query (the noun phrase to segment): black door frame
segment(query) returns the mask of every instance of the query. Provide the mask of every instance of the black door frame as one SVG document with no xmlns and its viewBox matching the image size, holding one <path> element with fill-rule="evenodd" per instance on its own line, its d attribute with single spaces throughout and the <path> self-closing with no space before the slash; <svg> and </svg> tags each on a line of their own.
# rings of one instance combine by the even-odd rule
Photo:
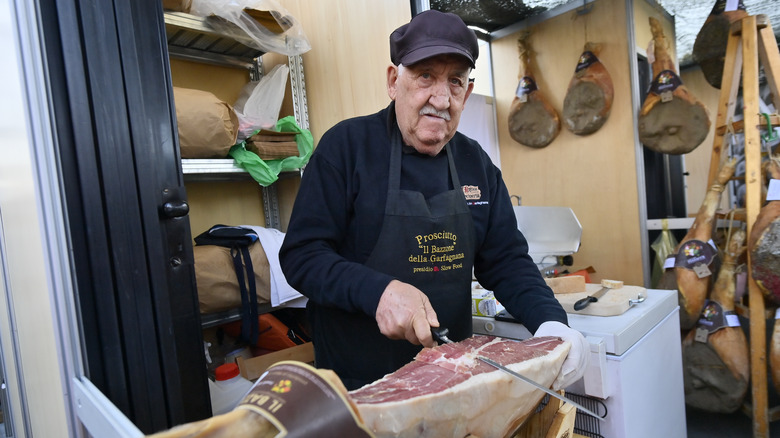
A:
<svg viewBox="0 0 780 438">
<path fill-rule="evenodd" d="M 86 376 L 142 431 L 148 433 L 211 416 L 207 375 L 195 282 L 189 223 L 181 169 L 162 6 L 160 0 L 39 0 L 41 30 L 47 57 L 47 77 L 63 179 L 61 184 L 66 200 L 70 243 L 72 247 Z"/>
</svg>

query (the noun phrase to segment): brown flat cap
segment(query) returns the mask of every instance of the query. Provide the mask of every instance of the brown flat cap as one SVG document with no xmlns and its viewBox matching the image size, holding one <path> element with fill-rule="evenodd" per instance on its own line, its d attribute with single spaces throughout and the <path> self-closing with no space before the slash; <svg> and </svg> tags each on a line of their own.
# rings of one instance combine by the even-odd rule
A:
<svg viewBox="0 0 780 438">
<path fill-rule="evenodd" d="M 394 65 L 411 65 L 428 58 L 439 55 L 448 54 L 459 55 L 467 59 L 473 69 L 475 65 L 475 61 L 478 57 L 479 51 L 476 34 L 466 26 L 462 19 L 453 13 L 445 13 L 435 10 L 427 10 L 413 17 L 411 21 L 395 30 L 390 36 L 390 44 L 391 60 Z"/>
</svg>

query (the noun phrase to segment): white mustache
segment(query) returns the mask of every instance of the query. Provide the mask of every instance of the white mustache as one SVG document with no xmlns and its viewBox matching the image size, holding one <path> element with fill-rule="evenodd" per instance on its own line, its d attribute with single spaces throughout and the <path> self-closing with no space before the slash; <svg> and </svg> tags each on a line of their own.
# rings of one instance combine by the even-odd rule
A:
<svg viewBox="0 0 780 438">
<path fill-rule="evenodd" d="M 441 118 L 449 122 L 451 118 L 449 111 L 447 110 L 440 111 L 435 108 L 431 105 L 427 104 L 420 110 L 419 115 L 433 115 Z"/>
</svg>

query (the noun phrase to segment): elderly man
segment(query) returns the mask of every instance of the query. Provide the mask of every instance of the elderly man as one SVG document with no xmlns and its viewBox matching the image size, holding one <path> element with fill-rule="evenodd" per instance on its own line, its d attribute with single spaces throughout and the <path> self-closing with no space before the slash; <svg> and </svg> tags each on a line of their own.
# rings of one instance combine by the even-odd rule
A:
<svg viewBox="0 0 780 438">
<path fill-rule="evenodd" d="M 580 333 L 567 327 L 567 317 L 527 252 L 527 242 L 518 229 L 511 202 L 500 172 L 477 143 L 456 131 L 465 104 L 474 87 L 468 78 L 479 52 L 476 36 L 457 15 L 432 10 L 421 13 L 390 35 L 391 64 L 387 69 L 387 90 L 392 103 L 378 113 L 341 122 L 324 134 L 307 166 L 280 253 L 281 266 L 289 283 L 310 299 L 307 312 L 312 325 L 317 366 L 334 370 L 350 390 L 371 382 L 409 362 L 422 346 L 433 346 L 431 327 L 446 327 L 455 341 L 471 336 L 471 272 L 519 320 L 534 334 L 559 336 L 572 342 L 572 349 L 554 386 L 563 388 L 582 375 L 588 355 L 586 342 Z"/>
</svg>

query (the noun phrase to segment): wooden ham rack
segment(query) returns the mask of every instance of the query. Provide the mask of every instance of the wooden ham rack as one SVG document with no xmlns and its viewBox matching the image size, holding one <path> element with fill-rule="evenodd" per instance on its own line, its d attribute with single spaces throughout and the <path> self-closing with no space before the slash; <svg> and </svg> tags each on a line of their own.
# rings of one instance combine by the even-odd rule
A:
<svg viewBox="0 0 780 438">
<path fill-rule="evenodd" d="M 574 433 L 574 428 L 575 418 L 577 410 L 575 406 L 570 403 L 564 403 L 560 400 L 549 396 L 549 401 L 543 408 L 539 409 L 527 419 L 517 432 L 512 435 L 512 438 L 561 438 L 572 437 L 576 438 L 580 436 Z M 564 396 L 564 390 L 558 392 Z"/>
<path fill-rule="evenodd" d="M 732 24 L 729 34 L 723 72 L 708 183 L 711 185 L 724 158 L 723 147 L 726 132 L 744 132 L 745 174 L 746 195 L 745 216 L 748 236 L 752 229 L 762 205 L 761 194 L 761 147 L 760 128 L 771 129 L 779 125 L 777 116 L 767 117 L 770 127 L 762 118 L 759 108 L 759 59 L 763 67 L 773 96 L 775 108 L 780 108 L 780 95 L 778 89 L 780 74 L 780 53 L 768 18 L 764 15 L 746 17 Z M 767 318 L 763 294 L 751 274 L 752 270 L 750 256 L 748 256 L 748 286 L 749 310 L 746 315 L 750 321 L 750 357 L 752 396 L 752 403 L 745 405 L 744 409 L 753 419 L 753 437 L 769 437 L 769 422 L 780 419 L 780 407 L 768 408 L 766 322 Z M 740 83 L 742 78 L 743 122 L 730 124 L 735 111 Z"/>
</svg>

